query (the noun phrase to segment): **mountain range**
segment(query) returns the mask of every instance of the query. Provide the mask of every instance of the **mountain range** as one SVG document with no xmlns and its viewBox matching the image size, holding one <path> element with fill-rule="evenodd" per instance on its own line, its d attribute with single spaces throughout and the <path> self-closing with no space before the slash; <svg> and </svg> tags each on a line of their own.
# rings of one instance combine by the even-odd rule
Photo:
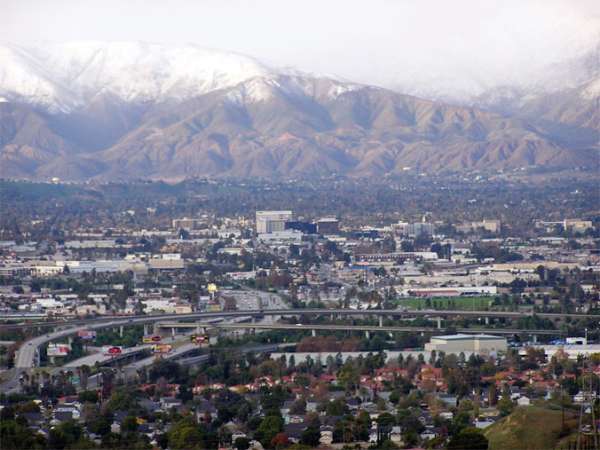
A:
<svg viewBox="0 0 600 450">
<path fill-rule="evenodd" d="M 600 146 L 600 64 L 579 85 L 565 85 L 564 89 L 525 91 L 520 87 L 502 86 L 480 95 L 469 104 L 457 104 L 407 95 L 391 90 L 293 70 L 273 68 L 249 56 L 186 45 L 179 46 L 141 43 L 77 42 L 26 46 L 8 44 L 0 46 L 0 177 L 42 180 L 57 177 L 67 180 L 179 179 L 198 176 L 223 177 L 283 177 L 340 174 L 355 176 L 378 176 L 413 171 L 428 172 L 509 170 L 523 167 L 566 168 L 599 168 Z"/>
</svg>

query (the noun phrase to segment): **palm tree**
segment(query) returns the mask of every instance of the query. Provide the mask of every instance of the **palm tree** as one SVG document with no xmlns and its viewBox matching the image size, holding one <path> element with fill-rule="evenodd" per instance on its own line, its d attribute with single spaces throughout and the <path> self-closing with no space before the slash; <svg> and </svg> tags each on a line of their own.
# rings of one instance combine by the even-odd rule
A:
<svg viewBox="0 0 600 450">
<path fill-rule="evenodd" d="M 87 390 L 89 376 L 91 372 L 91 371 L 90 367 L 86 365 L 81 365 L 83 366 L 78 367 L 77 371 L 80 379 L 80 385 L 83 390 Z"/>
<path fill-rule="evenodd" d="M 27 372 L 24 372 L 21 376 L 19 380 L 19 382 L 21 386 L 21 391 L 28 383 L 30 378 Z"/>
</svg>

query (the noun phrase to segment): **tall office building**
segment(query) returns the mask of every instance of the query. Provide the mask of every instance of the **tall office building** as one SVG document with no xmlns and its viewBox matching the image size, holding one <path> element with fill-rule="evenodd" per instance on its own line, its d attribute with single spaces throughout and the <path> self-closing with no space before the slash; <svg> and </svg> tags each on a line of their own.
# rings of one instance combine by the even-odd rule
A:
<svg viewBox="0 0 600 450">
<path fill-rule="evenodd" d="M 286 223 L 293 220 L 293 215 L 292 211 L 287 210 L 285 211 L 256 211 L 256 230 L 258 234 L 270 233 L 284 231 Z"/>
</svg>

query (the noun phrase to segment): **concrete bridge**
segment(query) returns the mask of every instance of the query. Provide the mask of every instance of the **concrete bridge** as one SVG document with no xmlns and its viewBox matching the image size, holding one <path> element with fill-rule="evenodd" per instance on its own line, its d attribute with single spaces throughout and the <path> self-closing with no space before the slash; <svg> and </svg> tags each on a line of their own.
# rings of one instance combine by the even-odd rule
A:
<svg viewBox="0 0 600 450">
<path fill-rule="evenodd" d="M 333 317 L 351 316 L 362 317 L 374 316 L 383 318 L 387 317 L 400 318 L 405 317 L 480 318 L 489 320 L 495 318 L 516 319 L 535 316 L 541 318 L 553 320 L 576 319 L 589 319 L 600 320 L 600 315 L 590 314 L 568 313 L 563 314 L 555 313 L 543 313 L 508 311 L 466 310 L 430 310 L 370 309 L 365 310 L 305 308 L 301 309 L 283 309 L 200 312 L 185 314 L 169 314 L 122 316 L 106 316 L 90 319 L 76 319 L 59 321 L 11 324 L 0 324 L 0 330 L 35 328 L 49 328 L 94 325 L 109 322 L 125 324 L 150 324 L 158 321 L 171 320 L 188 320 L 218 318 L 228 318 L 248 316 L 254 317 L 263 316 L 310 316 L 329 315 Z M 0 321 L 15 320 L 14 318 L 0 315 Z"/>
<path fill-rule="evenodd" d="M 189 331 L 194 329 L 199 333 L 205 333 L 212 329 L 221 330 L 285 330 L 289 331 L 296 330 L 311 331 L 314 337 L 317 331 L 356 331 L 365 332 L 369 338 L 371 332 L 402 333 L 423 333 L 440 334 L 448 332 L 454 332 L 472 334 L 530 335 L 534 337 L 541 335 L 558 335 L 562 333 L 558 330 L 531 330 L 496 328 L 482 328 L 424 327 L 368 325 L 322 324 L 295 324 L 273 323 L 216 323 L 194 322 L 157 322 L 154 329 L 156 333 L 161 334 L 169 333 L 174 337 L 179 330 Z"/>
</svg>

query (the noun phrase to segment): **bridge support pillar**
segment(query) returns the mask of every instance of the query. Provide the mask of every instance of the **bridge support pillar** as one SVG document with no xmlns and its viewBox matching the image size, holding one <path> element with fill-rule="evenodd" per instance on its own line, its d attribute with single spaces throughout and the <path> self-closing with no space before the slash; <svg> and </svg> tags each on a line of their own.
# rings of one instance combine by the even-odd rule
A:
<svg viewBox="0 0 600 450">
<path fill-rule="evenodd" d="M 70 346 L 73 342 L 73 337 L 71 336 L 70 335 L 67 339 L 67 342 Z"/>
<path fill-rule="evenodd" d="M 379 327 L 383 327 L 383 316 L 379 316 Z"/>
<path fill-rule="evenodd" d="M 312 329 L 311 332 L 312 337 L 316 337 L 316 329 Z"/>
<path fill-rule="evenodd" d="M 437 328 L 440 329 L 442 328 L 442 322 L 441 317 L 438 317 L 437 320 Z"/>
<path fill-rule="evenodd" d="M 370 339 L 370 333 L 367 329 L 367 331 L 365 331 L 365 335 L 366 339 Z"/>
<path fill-rule="evenodd" d="M 176 329 L 177 328 L 173 327 L 171 329 L 171 336 L 174 338 L 176 335 Z"/>
<path fill-rule="evenodd" d="M 144 324 L 144 335 L 149 335 L 150 333 L 150 328 L 149 324 Z"/>
<path fill-rule="evenodd" d="M 122 337 L 123 337 L 124 331 L 124 327 L 122 324 L 119 328 L 119 336 Z"/>
<path fill-rule="evenodd" d="M 532 336 L 533 342 L 536 343 L 538 342 L 538 339 L 536 334 L 535 334 L 533 335 Z"/>
<path fill-rule="evenodd" d="M 490 323 L 490 319 L 489 317 L 485 317 L 485 325 L 489 325 Z"/>
</svg>

